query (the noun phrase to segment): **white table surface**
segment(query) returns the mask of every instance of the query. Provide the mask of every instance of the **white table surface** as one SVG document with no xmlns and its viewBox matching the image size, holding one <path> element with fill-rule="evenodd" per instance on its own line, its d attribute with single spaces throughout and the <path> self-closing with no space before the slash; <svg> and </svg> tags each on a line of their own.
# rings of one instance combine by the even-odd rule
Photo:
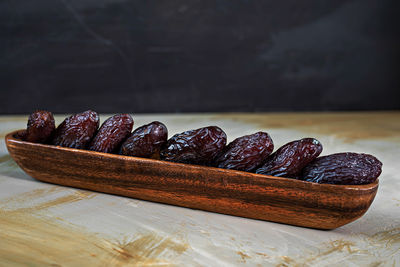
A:
<svg viewBox="0 0 400 267">
<path fill-rule="evenodd" d="M 167 115 L 163 114 L 133 115 L 136 127 L 157 120 L 164 122 L 169 130 L 169 136 L 185 130 L 211 125 L 218 125 L 226 131 L 229 141 L 240 136 L 262 130 L 270 134 L 277 148 L 287 142 L 305 137 L 314 137 L 320 140 L 325 148 L 322 155 L 348 151 L 369 153 L 374 155 L 384 163 L 377 196 L 366 214 L 354 222 L 331 231 L 322 231 L 195 210 L 43 183 L 35 180 L 23 172 L 9 156 L 3 138 L 7 132 L 26 127 L 27 116 L 0 116 L 0 258 L 0 266 L 223 266 L 400 266 L 400 176 L 397 170 L 400 165 L 400 112 L 369 112 L 365 113 L 309 113 L 203 114 Z M 57 124 L 66 116 L 56 116 Z M 108 115 L 101 115 L 102 122 Z"/>
</svg>

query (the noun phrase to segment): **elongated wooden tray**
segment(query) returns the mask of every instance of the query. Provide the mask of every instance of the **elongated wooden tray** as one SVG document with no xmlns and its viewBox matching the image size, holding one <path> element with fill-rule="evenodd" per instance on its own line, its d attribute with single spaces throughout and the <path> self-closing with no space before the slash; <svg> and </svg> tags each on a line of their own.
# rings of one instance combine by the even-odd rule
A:
<svg viewBox="0 0 400 267">
<path fill-rule="evenodd" d="M 354 221 L 365 213 L 371 204 L 376 194 L 378 187 L 378 180 L 372 184 L 362 185 L 340 185 L 318 184 L 292 179 L 269 176 L 239 171 L 200 166 L 118 155 L 26 142 L 16 138 L 19 130 L 6 135 L 6 144 L 11 156 L 26 173 L 39 180 L 51 183 L 157 202 L 250 218 L 277 222 L 294 225 L 322 229 L 333 229 Z"/>
</svg>

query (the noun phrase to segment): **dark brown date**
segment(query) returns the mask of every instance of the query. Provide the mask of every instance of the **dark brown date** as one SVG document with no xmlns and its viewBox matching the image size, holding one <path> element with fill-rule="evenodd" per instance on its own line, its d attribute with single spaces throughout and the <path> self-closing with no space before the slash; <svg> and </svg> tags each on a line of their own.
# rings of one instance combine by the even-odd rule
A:
<svg viewBox="0 0 400 267">
<path fill-rule="evenodd" d="M 264 164 L 258 169 L 257 168 L 256 173 L 275 176 L 291 178 L 296 178 L 300 175 L 303 168 L 312 161 L 319 156 L 322 151 L 322 147 L 321 143 L 317 140 L 313 138 L 304 138 L 304 139 L 293 141 L 286 144 L 278 149 L 278 150 L 268 157 Z"/>
<path fill-rule="evenodd" d="M 99 117 L 97 113 L 93 111 L 89 110 L 82 113 L 76 114 L 69 117 L 64 120 L 57 128 L 53 139 L 51 144 L 65 147 L 85 149 L 93 137 L 99 125 Z"/>
<path fill-rule="evenodd" d="M 46 143 L 55 131 L 55 121 L 53 116 L 51 112 L 38 110 L 33 113 L 29 116 L 27 125 L 27 129 L 23 137 L 25 141 L 39 143 Z"/>
<path fill-rule="evenodd" d="M 273 150 L 274 146 L 271 137 L 267 133 L 263 132 L 257 132 L 257 133 L 240 137 L 232 141 L 228 145 L 215 161 L 215 166 L 220 168 L 240 170 L 243 171 L 250 171 L 254 169 L 260 165 Z"/>
<path fill-rule="evenodd" d="M 96 152 L 112 153 L 118 150 L 121 144 L 130 134 L 132 130 L 134 122 L 132 118 L 129 114 L 119 114 L 111 117 L 106 120 L 101 126 L 94 138 L 91 142 L 89 146 L 89 150 L 98 151 Z"/>
<path fill-rule="evenodd" d="M 121 147 L 120 154 L 131 156 L 141 157 L 148 158 L 160 159 L 160 152 L 161 148 L 167 141 L 168 132 L 166 127 L 163 123 L 156 121 L 140 127 L 135 130 L 127 140 L 123 143 Z"/>
<path fill-rule="evenodd" d="M 175 135 L 167 141 L 165 148 L 161 152 L 161 159 L 176 162 L 207 165 L 211 163 L 218 154 L 221 153 L 226 144 L 226 135 L 223 130 L 216 126 L 211 126 L 188 131 Z"/>
<path fill-rule="evenodd" d="M 373 156 L 368 154 L 350 153 L 338 153 L 318 158 L 312 162 L 303 169 L 302 180 L 319 183 L 353 185 L 373 183 L 381 173 L 382 169 L 382 164 L 378 159 Z"/>
</svg>

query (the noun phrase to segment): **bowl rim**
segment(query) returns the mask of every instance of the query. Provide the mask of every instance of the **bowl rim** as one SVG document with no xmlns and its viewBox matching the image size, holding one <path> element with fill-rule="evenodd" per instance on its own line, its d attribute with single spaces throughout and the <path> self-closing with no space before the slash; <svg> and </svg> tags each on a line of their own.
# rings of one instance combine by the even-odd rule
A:
<svg viewBox="0 0 400 267">
<path fill-rule="evenodd" d="M 267 179 L 272 181 L 294 183 L 292 184 L 297 184 L 301 187 L 307 186 L 320 187 L 320 189 L 344 189 L 359 191 L 375 189 L 379 184 L 379 178 L 374 181 L 373 183 L 357 185 L 322 184 L 311 182 L 290 178 L 280 177 L 230 169 L 224 169 L 215 167 L 172 162 L 162 160 L 145 158 L 130 156 L 108 153 L 94 151 L 83 149 L 71 148 L 39 143 L 24 141 L 15 136 L 26 130 L 20 129 L 7 133 L 5 139 L 7 149 L 11 143 L 17 144 L 20 146 L 32 146 L 40 148 L 77 153 L 83 155 L 97 156 L 100 158 L 108 157 L 106 158 L 119 159 L 129 161 L 135 161 L 136 163 L 161 164 L 165 166 L 188 168 L 195 170 L 210 170 L 224 174 L 243 176 L 245 176 L 257 179 Z"/>
</svg>

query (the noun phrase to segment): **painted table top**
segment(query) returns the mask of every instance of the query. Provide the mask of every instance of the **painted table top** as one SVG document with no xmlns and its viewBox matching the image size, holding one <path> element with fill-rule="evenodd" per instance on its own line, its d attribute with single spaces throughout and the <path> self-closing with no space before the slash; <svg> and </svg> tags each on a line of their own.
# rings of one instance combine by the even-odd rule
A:
<svg viewBox="0 0 400 267">
<path fill-rule="evenodd" d="M 26 127 L 27 116 L 0 116 L 0 250 L 0 266 L 123 266 L 127 265 L 142 266 L 366 266 L 400 266 L 400 176 L 397 171 L 400 155 L 400 112 L 361 112 L 355 113 L 278 113 L 226 114 L 167 114 L 133 115 L 137 127 L 155 120 L 165 122 L 171 136 L 176 133 L 209 125 L 218 125 L 226 131 L 229 141 L 242 135 L 253 133 L 260 130 L 267 131 L 273 138 L 276 148 L 290 141 L 306 137 L 316 137 L 325 146 L 322 155 L 346 151 L 371 153 L 383 162 L 383 171 L 377 196 L 367 213 L 361 218 L 352 223 L 331 231 L 316 230 L 201 211 L 59 186 L 36 181 L 21 170 L 9 156 L 3 138 L 7 132 Z M 56 122 L 60 123 L 65 116 L 56 116 Z M 101 115 L 102 122 L 108 115 Z"/>
</svg>

